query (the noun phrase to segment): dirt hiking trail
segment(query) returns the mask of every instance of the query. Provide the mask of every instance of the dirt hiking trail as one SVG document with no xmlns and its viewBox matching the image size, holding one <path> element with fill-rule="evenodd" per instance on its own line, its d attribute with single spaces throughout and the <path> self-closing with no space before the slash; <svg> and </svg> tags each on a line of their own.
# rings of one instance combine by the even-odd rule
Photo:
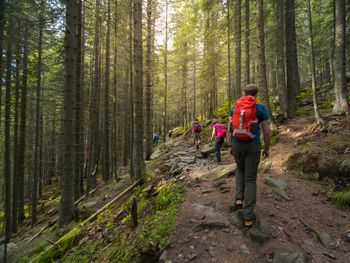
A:
<svg viewBox="0 0 350 263">
<path fill-rule="evenodd" d="M 182 175 L 189 184 L 186 195 L 186 199 L 180 208 L 176 221 L 176 229 L 171 237 L 171 245 L 162 255 L 159 261 L 169 263 L 196 262 L 200 263 L 209 262 L 321 262 L 350 262 L 350 243 L 346 241 L 344 235 L 350 228 L 350 216 L 349 211 L 339 207 L 328 201 L 326 181 L 316 180 L 307 180 L 296 173 L 287 169 L 286 165 L 287 161 L 297 148 L 302 148 L 311 143 L 310 147 L 322 149 L 333 142 L 337 136 L 348 136 L 347 123 L 334 121 L 335 132 L 326 136 L 322 131 L 314 132 L 310 124 L 314 120 L 305 118 L 294 118 L 293 122 L 279 127 L 276 141 L 271 148 L 270 157 L 260 162 L 257 184 L 257 205 L 255 211 L 258 218 L 255 227 L 248 229 L 242 226 L 242 212 L 230 212 L 229 206 L 233 204 L 235 191 L 235 177 L 233 171 L 234 160 L 228 148 L 223 150 L 223 162 L 219 166 L 214 160 L 214 153 L 204 160 L 199 152 L 191 144 L 190 140 L 178 143 L 172 150 L 174 156 L 182 156 L 185 160 L 196 156 L 196 162 L 186 166 Z M 324 155 L 323 162 L 329 158 L 337 158 L 336 152 L 327 157 L 327 152 L 323 149 Z M 328 116 L 328 121 L 332 121 L 332 116 Z M 202 150 L 207 146 L 202 144 Z M 338 154 L 344 154 L 342 149 Z"/>
</svg>

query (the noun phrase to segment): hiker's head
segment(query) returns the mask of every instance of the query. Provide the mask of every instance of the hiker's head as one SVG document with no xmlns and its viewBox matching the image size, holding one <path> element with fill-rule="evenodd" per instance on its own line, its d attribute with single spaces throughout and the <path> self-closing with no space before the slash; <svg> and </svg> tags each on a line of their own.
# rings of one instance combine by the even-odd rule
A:
<svg viewBox="0 0 350 263">
<path fill-rule="evenodd" d="M 198 118 L 196 118 L 195 121 L 198 121 Z"/>
<path fill-rule="evenodd" d="M 213 119 L 212 124 L 213 122 L 213 125 L 218 123 L 218 119 Z"/>
<path fill-rule="evenodd" d="M 255 96 L 253 97 L 257 96 L 259 90 L 257 86 L 254 84 L 248 84 L 244 89 L 244 94 L 247 96 Z"/>
</svg>

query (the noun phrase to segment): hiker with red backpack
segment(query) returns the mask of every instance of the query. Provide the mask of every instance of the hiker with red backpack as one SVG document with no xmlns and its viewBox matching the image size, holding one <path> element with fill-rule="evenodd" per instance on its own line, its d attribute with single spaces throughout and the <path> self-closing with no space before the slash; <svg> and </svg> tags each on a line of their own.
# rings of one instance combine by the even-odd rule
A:
<svg viewBox="0 0 350 263">
<path fill-rule="evenodd" d="M 258 92 L 257 86 L 253 84 L 248 84 L 244 90 L 244 96 L 237 100 L 230 113 L 230 118 L 227 142 L 232 143 L 231 150 L 237 165 L 236 174 L 236 193 L 234 206 L 230 207 L 235 211 L 244 208 L 244 224 L 248 227 L 252 226 L 255 220 L 254 209 L 256 205 L 256 182 L 258 167 L 260 159 L 260 123 L 262 128 L 264 143 L 264 149 L 262 152 L 262 157 L 265 158 L 269 156 L 270 136 L 270 128 L 269 115 L 265 106 L 261 104 L 257 104 L 256 99 Z"/>
<path fill-rule="evenodd" d="M 197 149 L 199 149 L 199 145 L 201 142 L 201 136 L 202 126 L 198 119 L 199 118 L 196 118 L 192 125 L 192 133 L 194 141 L 194 145 L 195 145 Z"/>
<path fill-rule="evenodd" d="M 221 148 L 223 144 L 226 137 L 226 127 L 225 125 L 220 123 L 220 121 L 216 120 L 213 120 L 213 124 L 212 128 L 213 128 L 211 139 L 212 141 L 215 136 L 215 144 L 216 156 L 217 162 L 221 163 Z"/>
</svg>

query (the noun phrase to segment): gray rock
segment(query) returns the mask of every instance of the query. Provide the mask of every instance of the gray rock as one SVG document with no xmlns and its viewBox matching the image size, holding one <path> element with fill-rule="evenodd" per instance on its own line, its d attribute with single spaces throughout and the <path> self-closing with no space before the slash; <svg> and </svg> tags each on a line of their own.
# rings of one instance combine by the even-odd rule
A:
<svg viewBox="0 0 350 263">
<path fill-rule="evenodd" d="M 321 232 L 314 229 L 313 230 L 313 231 L 317 236 L 318 239 L 323 246 L 330 249 L 334 249 L 338 247 L 340 244 L 340 240 L 338 239 L 333 239 L 326 233 Z"/>
<path fill-rule="evenodd" d="M 273 254 L 273 263 L 307 263 L 311 262 L 312 258 L 310 255 L 299 252 L 295 252 L 291 251 L 281 248 L 276 248 Z"/>
<path fill-rule="evenodd" d="M 287 201 L 289 201 L 293 200 L 293 199 L 289 197 L 288 193 L 286 192 L 287 182 L 287 181 L 281 178 L 265 177 L 265 181 L 264 179 L 265 184 L 266 184 L 273 188 L 273 192 L 280 197 Z"/>
<path fill-rule="evenodd" d="M 248 248 L 245 244 L 244 244 L 240 246 L 240 250 L 241 250 L 243 254 L 248 254 L 246 255 L 250 254 L 250 252 Z"/>
<path fill-rule="evenodd" d="M 167 256 L 168 258 L 167 251 L 168 250 L 164 250 L 159 259 L 159 263 L 163 263 L 167 262 Z"/>
<path fill-rule="evenodd" d="M 194 164 L 196 162 L 195 157 L 196 156 L 190 156 L 186 157 L 180 157 L 175 160 L 178 162 L 189 164 Z"/>
<path fill-rule="evenodd" d="M 350 178 L 350 159 L 346 159 L 348 160 L 345 160 L 341 163 L 340 168 L 340 172 L 342 176 Z"/>
<path fill-rule="evenodd" d="M 173 156 L 176 157 L 186 155 L 188 155 L 188 152 L 184 151 L 181 151 L 173 153 Z"/>
<path fill-rule="evenodd" d="M 152 154 L 150 157 L 151 160 L 157 159 L 162 153 L 160 149 L 158 147 Z"/>
<path fill-rule="evenodd" d="M 200 151 L 202 155 L 204 158 L 208 157 L 208 155 L 215 152 L 215 146 L 212 146 L 206 145 L 200 150 L 202 151 Z"/>
<path fill-rule="evenodd" d="M 255 242 L 261 246 L 262 245 L 267 241 L 269 240 L 269 235 L 263 232 L 259 229 L 255 227 L 248 230 L 248 236 Z"/>
<path fill-rule="evenodd" d="M 267 173 L 271 168 L 272 164 L 270 160 L 267 159 L 265 160 L 259 164 L 259 171 L 263 173 Z"/>
<path fill-rule="evenodd" d="M 169 173 L 172 175 L 178 175 L 182 173 L 184 168 L 185 168 L 185 164 L 181 163 L 177 163 L 175 162 L 172 166 Z"/>
<path fill-rule="evenodd" d="M 230 175 L 234 175 L 236 168 L 237 167 L 235 163 L 234 164 L 224 165 L 222 165 L 218 166 L 211 170 L 205 173 L 200 176 L 201 178 L 205 178 L 209 180 L 209 181 L 213 181 L 221 179 L 226 177 Z"/>
<path fill-rule="evenodd" d="M 229 215 L 229 222 L 234 226 L 237 228 L 241 229 L 245 226 L 244 225 L 243 210 L 239 210 L 235 212 L 231 212 Z"/>
<path fill-rule="evenodd" d="M 84 204 L 83 205 L 84 208 L 89 208 L 97 204 L 97 201 L 92 201 L 88 202 Z"/>
<path fill-rule="evenodd" d="M 14 243 L 11 242 L 7 244 L 7 255 L 10 256 L 14 254 L 18 250 L 18 246 Z M 0 256 L 1 260 L 3 259 L 4 251 L 4 245 L 3 243 L 0 247 Z"/>
</svg>

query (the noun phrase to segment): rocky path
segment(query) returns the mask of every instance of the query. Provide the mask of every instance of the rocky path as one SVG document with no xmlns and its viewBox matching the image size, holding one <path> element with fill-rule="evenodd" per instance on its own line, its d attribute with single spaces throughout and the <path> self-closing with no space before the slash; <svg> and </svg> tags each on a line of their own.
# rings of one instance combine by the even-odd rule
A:
<svg viewBox="0 0 350 263">
<path fill-rule="evenodd" d="M 187 142 L 178 143 L 171 151 L 165 164 L 174 176 L 180 176 L 185 177 L 189 184 L 185 202 L 181 206 L 177 219 L 177 227 L 171 238 L 172 245 L 161 255 L 161 262 L 173 263 L 192 262 L 204 263 L 209 262 L 272 262 L 276 263 L 293 262 L 350 262 L 350 244 L 343 236 L 350 227 L 350 212 L 339 208 L 329 202 L 324 194 L 324 185 L 318 181 L 309 181 L 298 179 L 284 168 L 284 163 L 294 146 L 295 137 L 299 136 L 298 131 L 285 130 L 280 132 L 289 132 L 288 139 L 282 140 L 273 147 L 271 153 L 271 158 L 262 162 L 259 169 L 258 182 L 258 200 L 256 210 L 258 219 L 255 227 L 248 230 L 242 224 L 241 212 L 229 212 L 229 206 L 233 204 L 234 196 L 235 177 L 233 172 L 235 167 L 233 159 L 228 150 L 223 150 L 223 165 L 218 165 L 213 161 L 214 156 L 209 148 L 204 148 L 204 156 Z"/>
</svg>

